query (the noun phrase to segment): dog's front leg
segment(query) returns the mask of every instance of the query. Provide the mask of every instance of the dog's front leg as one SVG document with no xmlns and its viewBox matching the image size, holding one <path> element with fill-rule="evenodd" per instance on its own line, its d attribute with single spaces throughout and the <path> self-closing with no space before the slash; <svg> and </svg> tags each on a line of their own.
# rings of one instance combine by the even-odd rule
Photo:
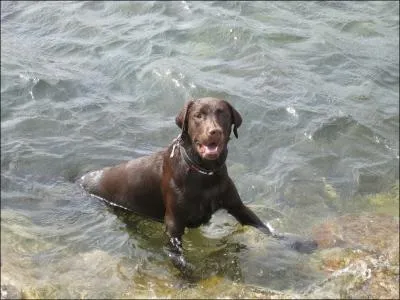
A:
<svg viewBox="0 0 400 300">
<path fill-rule="evenodd" d="M 252 226 L 258 229 L 264 233 L 265 234 L 274 236 L 279 238 L 279 235 L 275 233 L 271 227 L 266 225 L 260 220 L 256 214 L 243 204 L 241 203 L 237 203 L 237 205 L 230 207 L 227 208 L 228 213 L 235 217 L 237 221 L 243 225 L 247 225 Z"/>
<path fill-rule="evenodd" d="M 243 225 L 249 225 L 254 227 L 266 234 L 283 241 L 290 246 L 290 248 L 294 249 L 299 252 L 304 253 L 311 253 L 318 247 L 317 243 L 313 240 L 306 240 L 302 237 L 297 236 L 293 234 L 280 234 L 274 231 L 271 226 L 266 225 L 258 218 L 256 214 L 243 204 L 237 191 L 233 183 L 228 190 L 229 192 L 225 194 L 225 198 L 224 205 L 228 212 L 233 216 Z"/>
<path fill-rule="evenodd" d="M 183 253 L 182 242 L 180 237 L 172 237 L 170 236 L 168 241 L 167 248 L 167 252 L 168 256 L 171 260 L 174 266 L 180 270 L 180 271 L 184 271 L 187 265 L 187 263 L 184 257 Z"/>
<path fill-rule="evenodd" d="M 174 266 L 179 270 L 185 275 L 190 276 L 192 272 L 193 268 L 186 260 L 183 255 L 182 238 L 183 233 L 185 228 L 183 224 L 180 223 L 172 211 L 167 209 L 165 217 L 166 232 L 168 236 L 168 240 L 166 250 L 168 256 L 171 260 Z"/>
<path fill-rule="evenodd" d="M 228 209 L 228 212 L 234 216 L 242 225 L 249 225 L 255 227 L 264 233 L 280 240 L 289 245 L 293 249 L 299 252 L 304 253 L 310 253 L 314 251 L 318 247 L 317 243 L 313 240 L 306 240 L 302 237 L 297 236 L 293 234 L 281 234 L 273 231 L 272 227 L 265 225 L 249 208 L 242 204 Z"/>
</svg>

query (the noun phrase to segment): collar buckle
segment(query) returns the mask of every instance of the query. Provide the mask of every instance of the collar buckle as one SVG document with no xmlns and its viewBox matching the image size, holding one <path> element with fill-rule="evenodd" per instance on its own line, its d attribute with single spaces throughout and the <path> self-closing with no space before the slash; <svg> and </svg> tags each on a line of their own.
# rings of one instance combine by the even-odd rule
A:
<svg viewBox="0 0 400 300">
<path fill-rule="evenodd" d="M 176 147 L 180 144 L 181 140 L 181 134 L 179 134 L 173 141 L 173 146 L 170 156 L 170 158 L 173 158 L 175 154 Z"/>
</svg>

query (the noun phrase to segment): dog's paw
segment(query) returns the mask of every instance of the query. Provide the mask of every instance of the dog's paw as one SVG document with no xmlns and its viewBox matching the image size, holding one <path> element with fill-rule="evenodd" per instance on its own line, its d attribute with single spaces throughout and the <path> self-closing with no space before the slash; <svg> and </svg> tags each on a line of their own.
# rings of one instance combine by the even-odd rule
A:
<svg viewBox="0 0 400 300">
<path fill-rule="evenodd" d="M 285 245 L 289 245 L 290 248 L 297 251 L 301 253 L 305 253 L 309 254 L 313 252 L 318 248 L 318 243 L 314 240 L 309 240 L 299 236 L 293 234 L 289 234 L 285 233 L 287 234 L 274 234 L 273 236 L 279 240 L 283 241 Z"/>
<path fill-rule="evenodd" d="M 305 253 L 309 254 L 315 251 L 318 247 L 318 245 L 316 241 L 314 240 L 295 240 L 290 246 L 297 251 L 301 253 Z"/>
</svg>

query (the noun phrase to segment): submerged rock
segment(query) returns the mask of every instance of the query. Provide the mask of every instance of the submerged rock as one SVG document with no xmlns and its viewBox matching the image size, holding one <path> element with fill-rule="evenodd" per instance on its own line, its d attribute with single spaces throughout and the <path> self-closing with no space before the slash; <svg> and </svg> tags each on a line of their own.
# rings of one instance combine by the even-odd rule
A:
<svg viewBox="0 0 400 300">
<path fill-rule="evenodd" d="M 184 299 L 204 299 L 209 298 L 214 299 L 218 298 L 239 299 L 243 298 L 250 299 L 296 299 L 300 297 L 299 295 L 266 289 L 261 287 L 238 283 L 230 281 L 218 276 L 212 276 L 195 284 L 179 283 L 172 284 L 162 279 L 153 278 L 149 281 L 144 282 L 143 278 L 148 278 L 147 276 L 140 279 L 136 278 L 134 280 L 136 287 L 123 295 L 124 298 L 161 298 Z"/>
<path fill-rule="evenodd" d="M 61 254 L 66 256 L 43 267 L 36 262 L 47 262 L 46 258 L 52 245 L 34 246 L 36 252 L 21 259 L 20 253 L 14 251 L 10 244 L 2 245 L 2 254 L 7 253 L 9 259 L 1 264 L 1 299 L 46 298 L 173 298 L 181 299 L 196 298 L 247 298 L 251 299 L 346 298 L 399 298 L 399 232 L 398 201 L 398 193 L 389 193 L 390 198 L 380 195 L 365 197 L 379 212 L 388 211 L 387 207 L 393 207 L 390 214 L 367 213 L 351 214 L 328 219 L 314 227 L 313 237 L 318 243 L 318 250 L 309 255 L 301 256 L 295 252 L 285 252 L 283 246 L 275 240 L 269 238 L 255 230 L 240 226 L 235 229 L 230 225 L 225 228 L 210 228 L 214 233 L 218 229 L 221 236 L 216 235 L 206 238 L 208 232 L 192 231 L 187 234 L 188 257 L 196 261 L 201 279 L 191 283 L 179 277 L 175 268 L 156 251 L 151 255 L 147 255 L 148 243 L 143 247 L 146 251 L 141 252 L 139 247 L 135 248 L 135 254 L 133 258 L 128 255 L 116 256 L 106 251 L 97 249 L 84 252 L 71 253 L 67 251 Z M 271 257 L 279 260 L 279 270 L 265 267 L 269 275 L 257 274 L 259 262 Z M 311 277 L 300 286 L 293 283 L 293 278 L 303 280 L 307 273 Z M 336 201 L 336 193 L 329 187 L 331 201 Z M 2 227 L 2 235 L 4 239 L 8 232 Z M 239 253 L 244 255 L 245 259 L 240 258 Z M 251 250 L 243 253 L 246 248 Z"/>
<path fill-rule="evenodd" d="M 367 251 L 378 252 L 383 251 L 391 243 L 392 239 L 397 237 L 398 241 L 399 222 L 398 217 L 394 217 L 385 215 L 367 214 L 358 215 L 354 214 L 337 217 L 328 220 L 322 224 L 320 224 L 313 230 L 315 238 L 320 248 L 331 248 L 336 246 L 343 247 L 357 247 Z"/>
<path fill-rule="evenodd" d="M 399 299 L 399 218 L 386 215 L 366 214 L 359 215 L 348 215 L 329 220 L 317 227 L 314 231 L 314 236 L 322 250 L 319 254 L 320 268 L 329 275 L 326 279 L 309 287 L 303 294 L 308 298 L 388 298 Z"/>
<path fill-rule="evenodd" d="M 14 286 L 10 284 L 2 284 L 1 287 L 1 299 L 21 299 L 21 293 L 19 289 Z"/>
</svg>

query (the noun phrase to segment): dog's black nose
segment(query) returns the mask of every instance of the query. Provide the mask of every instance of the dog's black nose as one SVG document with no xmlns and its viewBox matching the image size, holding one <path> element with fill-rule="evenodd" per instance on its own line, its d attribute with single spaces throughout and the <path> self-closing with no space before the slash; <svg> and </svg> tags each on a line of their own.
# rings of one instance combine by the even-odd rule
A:
<svg viewBox="0 0 400 300">
<path fill-rule="evenodd" d="M 208 134 L 212 136 L 215 135 L 222 134 L 222 130 L 218 128 L 212 128 L 214 129 L 210 129 L 208 133 L 210 133 Z"/>
</svg>

